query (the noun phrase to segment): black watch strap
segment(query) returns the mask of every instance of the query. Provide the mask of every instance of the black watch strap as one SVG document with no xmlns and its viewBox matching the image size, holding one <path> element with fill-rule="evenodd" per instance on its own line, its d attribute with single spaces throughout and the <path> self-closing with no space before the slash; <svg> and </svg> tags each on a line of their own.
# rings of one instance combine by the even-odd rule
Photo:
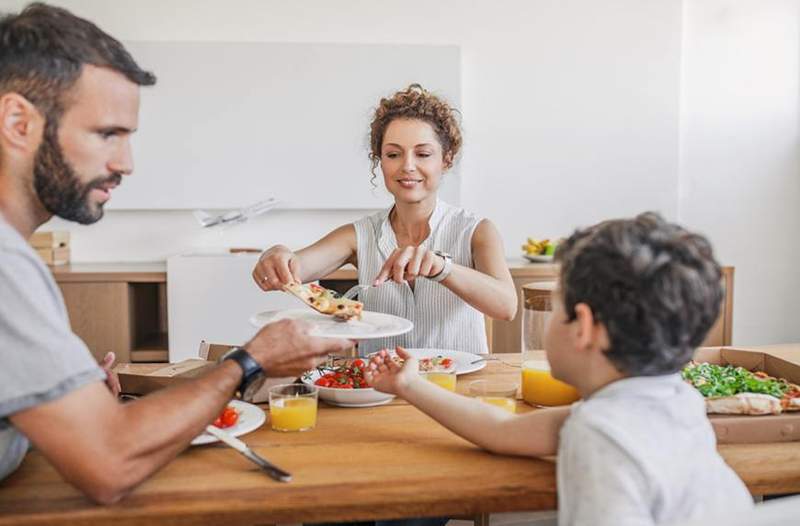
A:
<svg viewBox="0 0 800 526">
<path fill-rule="evenodd" d="M 222 356 L 220 361 L 229 360 L 235 361 L 241 368 L 243 372 L 242 380 L 239 385 L 238 392 L 242 398 L 245 398 L 249 387 L 258 380 L 262 380 L 265 376 L 264 370 L 260 365 L 250 354 L 247 350 L 242 347 L 235 347 Z"/>
</svg>

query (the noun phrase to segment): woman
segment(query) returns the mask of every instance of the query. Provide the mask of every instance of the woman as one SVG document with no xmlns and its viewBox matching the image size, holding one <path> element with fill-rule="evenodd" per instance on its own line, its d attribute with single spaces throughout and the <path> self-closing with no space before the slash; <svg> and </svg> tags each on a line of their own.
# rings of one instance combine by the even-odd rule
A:
<svg viewBox="0 0 800 526">
<path fill-rule="evenodd" d="M 277 290 L 290 281 L 309 282 L 323 277 L 348 262 L 357 267 L 359 284 L 374 285 L 359 295 L 365 309 L 392 314 L 411 320 L 414 324 L 413 332 L 398 337 L 363 341 L 358 345 L 362 354 L 387 347 L 402 346 L 461 350 L 476 353 L 488 353 L 483 314 L 495 319 L 512 320 L 516 312 L 517 296 L 505 259 L 502 241 L 492 222 L 438 200 L 437 193 L 446 173 L 452 166 L 463 141 L 452 107 L 418 85 L 412 86 L 380 101 L 373 118 L 370 137 L 373 181 L 376 167 L 380 166 L 386 188 L 396 199 L 392 207 L 336 229 L 312 245 L 296 252 L 282 245 L 273 246 L 264 252 L 253 271 L 253 279 L 264 291 Z"/>
</svg>

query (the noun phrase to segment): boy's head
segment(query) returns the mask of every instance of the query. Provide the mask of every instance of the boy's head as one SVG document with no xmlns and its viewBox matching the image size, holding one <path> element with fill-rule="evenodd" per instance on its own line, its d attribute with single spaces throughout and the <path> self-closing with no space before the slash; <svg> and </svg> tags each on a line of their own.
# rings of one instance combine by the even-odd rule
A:
<svg viewBox="0 0 800 526">
<path fill-rule="evenodd" d="M 592 345 L 600 345 L 604 357 L 616 371 L 625 376 L 650 376 L 676 372 L 691 359 L 694 349 L 700 345 L 718 316 L 722 297 L 721 270 L 714 258 L 710 244 L 704 237 L 667 222 L 656 213 L 644 213 L 632 219 L 612 220 L 576 232 L 558 246 L 556 260 L 561 266 L 559 289 L 554 295 L 553 315 L 547 331 L 546 344 L 554 375 L 570 383 L 586 373 L 587 363 L 576 350 Z"/>
</svg>

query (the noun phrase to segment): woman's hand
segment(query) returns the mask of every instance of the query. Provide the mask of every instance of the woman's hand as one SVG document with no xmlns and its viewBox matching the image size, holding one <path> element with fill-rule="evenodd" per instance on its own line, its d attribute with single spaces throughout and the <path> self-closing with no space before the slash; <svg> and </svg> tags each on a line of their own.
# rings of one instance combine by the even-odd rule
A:
<svg viewBox="0 0 800 526">
<path fill-rule="evenodd" d="M 379 391 L 400 396 L 404 393 L 413 382 L 419 380 L 418 367 L 418 361 L 403 348 L 398 346 L 395 351 L 398 356 L 404 360 L 403 366 L 397 364 L 387 350 L 382 350 L 372 356 L 365 370 L 365 378 L 368 384 Z"/>
<path fill-rule="evenodd" d="M 425 247 L 408 246 L 395 249 L 385 262 L 373 284 L 377 286 L 390 279 L 398 283 L 412 281 L 418 277 L 428 277 L 437 275 L 444 268 L 444 259 Z"/>
<path fill-rule="evenodd" d="M 300 270 L 299 261 L 296 254 L 283 245 L 276 245 L 264 252 L 255 266 L 252 273 L 252 278 L 263 291 L 281 290 L 283 285 L 294 282 L 302 282 L 299 278 Z"/>
</svg>

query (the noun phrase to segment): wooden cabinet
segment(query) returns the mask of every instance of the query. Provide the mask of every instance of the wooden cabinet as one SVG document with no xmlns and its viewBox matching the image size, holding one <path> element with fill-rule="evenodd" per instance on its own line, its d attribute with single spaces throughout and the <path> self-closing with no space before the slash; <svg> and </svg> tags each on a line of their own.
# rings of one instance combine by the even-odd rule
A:
<svg viewBox="0 0 800 526">
<path fill-rule="evenodd" d="M 167 324 L 166 273 L 164 264 L 75 264 L 53 268 L 54 277 L 63 294 L 73 331 L 85 342 L 98 361 L 110 350 L 116 353 L 118 362 L 150 362 L 167 361 Z"/>
<path fill-rule="evenodd" d="M 53 268 L 54 275 L 63 292 L 73 329 L 87 344 L 97 358 L 101 358 L 108 351 L 115 351 L 120 362 L 150 362 L 167 361 L 167 318 L 166 265 L 162 263 L 149 264 L 77 264 Z M 548 264 L 533 264 L 520 259 L 508 261 L 518 296 L 518 310 L 514 321 L 486 320 L 487 336 L 491 353 L 515 353 L 521 351 L 521 331 L 523 312 L 523 286 L 530 283 L 556 280 L 557 266 Z M 703 344 L 709 346 L 731 345 L 734 268 L 723 267 L 726 295 L 720 316 Z M 337 270 L 322 280 L 323 285 L 342 292 L 354 284 L 357 277 L 356 270 L 351 267 Z"/>
</svg>

